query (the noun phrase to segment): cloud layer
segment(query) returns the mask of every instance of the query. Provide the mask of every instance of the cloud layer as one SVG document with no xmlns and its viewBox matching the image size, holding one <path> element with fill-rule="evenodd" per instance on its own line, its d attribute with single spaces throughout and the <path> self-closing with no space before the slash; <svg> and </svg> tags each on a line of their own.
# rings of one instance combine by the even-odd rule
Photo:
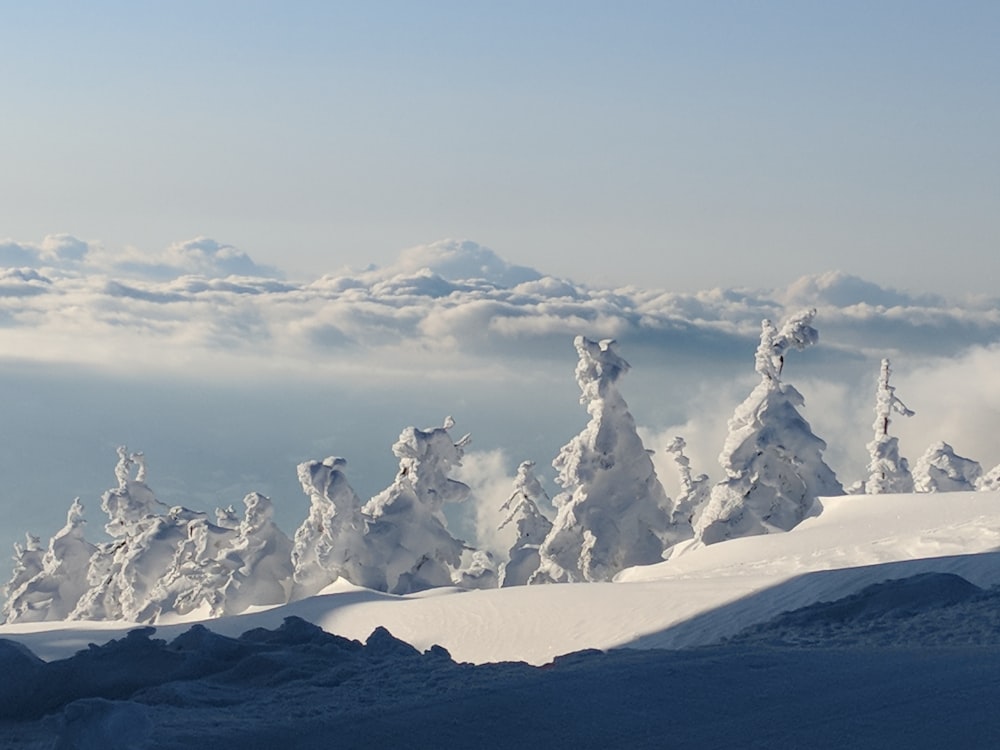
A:
<svg viewBox="0 0 1000 750">
<path fill-rule="evenodd" d="M 255 363 L 264 368 L 396 374 L 418 369 L 427 374 L 487 369 L 507 376 L 531 362 L 565 360 L 573 335 L 618 339 L 627 353 L 661 362 L 741 363 L 752 351 L 762 317 L 779 318 L 803 307 L 817 307 L 824 351 L 817 359 L 893 356 L 953 356 L 971 347 L 1000 341 L 1000 309 L 996 299 L 950 301 L 928 295 L 912 296 L 836 272 L 799 279 L 783 290 L 714 289 L 692 294 L 635 288 L 605 289 L 588 287 L 508 263 L 487 248 L 468 241 L 445 241 L 404 250 L 395 264 L 295 282 L 282 281 L 278 270 L 261 267 L 241 250 L 205 237 L 173 244 L 162 252 L 144 256 L 131 249 L 114 254 L 97 244 L 58 234 L 37 243 L 0 242 L 0 340 L 8 357 L 55 362 L 107 363 L 110 352 L 137 351 L 136 367 L 186 367 L 201 359 L 216 364 Z"/>
</svg>

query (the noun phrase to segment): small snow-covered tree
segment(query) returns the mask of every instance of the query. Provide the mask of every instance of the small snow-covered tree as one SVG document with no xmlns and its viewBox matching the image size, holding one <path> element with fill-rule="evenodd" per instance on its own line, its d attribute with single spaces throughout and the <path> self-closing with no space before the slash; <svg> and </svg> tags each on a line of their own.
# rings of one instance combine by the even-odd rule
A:
<svg viewBox="0 0 1000 750">
<path fill-rule="evenodd" d="M 227 547 L 220 562 L 231 572 L 221 589 L 223 614 L 238 614 L 251 606 L 281 604 L 287 602 L 291 593 L 293 570 L 291 559 L 292 542 L 273 520 L 274 510 L 272 500 L 259 493 L 253 492 L 244 497 L 245 513 L 232 544 Z"/>
<path fill-rule="evenodd" d="M 1 614 L 4 622 L 33 621 L 45 619 L 45 616 L 37 616 L 33 613 L 40 611 L 31 595 L 26 596 L 26 586 L 42 572 L 44 551 L 39 537 L 26 532 L 24 545 L 15 542 L 14 547 L 12 578 L 3 586 L 3 593 L 6 598 Z"/>
<path fill-rule="evenodd" d="M 448 432 L 455 424 L 449 416 L 442 427 L 425 430 L 409 427 L 403 430 L 392 451 L 399 459 L 399 470 L 393 483 L 369 501 L 362 509 L 368 520 L 366 543 L 372 554 L 373 567 L 382 573 L 381 580 L 373 588 L 399 594 L 453 584 L 452 573 L 460 568 L 465 544 L 449 533 L 443 511 L 444 504 L 464 501 L 471 491 L 468 485 L 451 478 L 449 473 L 460 466 L 469 435 L 454 443 Z"/>
<path fill-rule="evenodd" d="M 666 451 L 671 454 L 677 467 L 681 491 L 675 501 L 672 521 L 677 525 L 685 525 L 693 527 L 704 506 L 709 500 L 711 489 L 708 476 L 703 474 L 692 476 L 689 459 L 684 452 L 687 443 L 682 437 L 678 436 L 667 446 Z"/>
<path fill-rule="evenodd" d="M 517 538 L 509 550 L 508 561 L 501 566 L 499 576 L 499 587 L 505 587 L 526 584 L 540 564 L 539 547 L 552 528 L 552 523 L 539 509 L 538 502 L 548 502 L 549 498 L 534 473 L 535 462 L 525 461 L 519 465 L 513 488 L 513 492 L 500 509 L 508 513 L 499 530 L 513 524 L 517 532 Z"/>
<path fill-rule="evenodd" d="M 809 425 L 797 410 L 805 401 L 796 389 L 780 380 L 786 352 L 791 348 L 801 350 L 818 341 L 818 333 L 812 325 L 816 310 L 808 310 L 791 317 L 778 329 L 768 320 L 763 320 L 760 342 L 755 355 L 755 367 L 762 380 L 729 420 L 729 433 L 719 459 L 727 477 L 712 488 L 711 498 L 697 521 L 696 539 L 707 545 L 731 538 L 789 530 L 803 520 L 816 497 L 843 494 L 843 487 L 822 457 L 826 443 L 813 434 Z"/>
<path fill-rule="evenodd" d="M 1000 491 L 1000 463 L 988 472 L 982 475 L 976 482 L 976 489 L 979 491 Z"/>
<path fill-rule="evenodd" d="M 907 460 L 899 454 L 898 439 L 889 435 L 889 428 L 893 411 L 905 417 L 913 416 L 913 412 L 895 395 L 895 388 L 889 383 L 891 372 L 889 359 L 882 359 L 876 395 L 874 438 L 868 445 L 870 460 L 868 466 L 869 476 L 865 484 L 866 494 L 908 493 L 913 491 L 913 478 L 910 472 Z"/>
<path fill-rule="evenodd" d="M 455 586 L 468 589 L 488 589 L 497 588 L 499 584 L 499 577 L 498 564 L 490 552 L 469 547 L 466 547 L 463 551 L 459 568 L 452 573 L 452 581 Z"/>
<path fill-rule="evenodd" d="M 613 340 L 593 341 L 579 335 L 574 341 L 579 357 L 575 375 L 591 420 L 581 433 L 564 446 L 553 462 L 562 491 L 553 501 L 558 511 L 552 528 L 540 548 L 540 566 L 529 582 L 607 581 L 625 567 L 660 562 L 664 548 L 686 537 L 683 530 L 670 525 L 673 508 L 656 475 L 650 455 L 644 447 L 616 383 L 631 367 L 615 350 Z"/>
<path fill-rule="evenodd" d="M 382 573 L 374 568 L 372 554 L 366 543 L 367 522 L 361 511 L 362 504 L 344 474 L 346 460 L 339 457 L 330 457 L 322 461 L 311 461 L 298 464 L 297 471 L 300 484 L 310 500 L 309 514 L 296 531 L 291 555 L 294 569 L 294 584 L 293 599 L 310 596 L 341 577 L 357 585 L 375 588 L 382 583 Z"/>
<path fill-rule="evenodd" d="M 982 473 L 982 468 L 978 462 L 957 455 L 949 444 L 941 441 L 931 445 L 914 465 L 913 471 L 914 491 L 919 492 L 937 492 L 970 491 L 975 490 Z"/>
<path fill-rule="evenodd" d="M 84 539 L 84 524 L 83 507 L 77 497 L 68 509 L 66 525 L 52 537 L 46 550 L 39 560 L 40 566 L 32 576 L 15 589 L 6 592 L 8 597 L 4 610 L 5 619 L 9 622 L 21 621 L 62 620 L 68 617 L 87 588 L 87 572 L 90 559 L 96 551 L 96 547 Z M 37 538 L 28 538 L 37 543 Z"/>
</svg>

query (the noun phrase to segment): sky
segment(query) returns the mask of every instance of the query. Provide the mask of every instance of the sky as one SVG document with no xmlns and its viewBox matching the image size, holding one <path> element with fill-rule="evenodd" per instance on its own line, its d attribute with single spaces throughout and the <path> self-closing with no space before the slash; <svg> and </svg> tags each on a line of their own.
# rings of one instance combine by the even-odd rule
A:
<svg viewBox="0 0 1000 750">
<path fill-rule="evenodd" d="M 896 288 L 943 293 L 990 292 L 998 271 L 1000 77 L 1000 7 L 991 2 L 505 2 L 179 2 L 44 2 L 6 5 L 0 13 L 0 237 L 32 243 L 57 232 L 150 256 L 191 237 L 211 236 L 297 278 L 391 261 L 401 249 L 450 237 L 480 241 L 512 261 L 583 282 L 639 283 L 675 290 L 787 284 L 801 275 L 839 269 Z"/>
</svg>

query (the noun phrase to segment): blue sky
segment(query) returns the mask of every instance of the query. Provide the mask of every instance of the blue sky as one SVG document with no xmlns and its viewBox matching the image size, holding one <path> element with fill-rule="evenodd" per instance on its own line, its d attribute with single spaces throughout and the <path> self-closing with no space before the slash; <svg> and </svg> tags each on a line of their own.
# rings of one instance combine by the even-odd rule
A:
<svg viewBox="0 0 1000 750">
<path fill-rule="evenodd" d="M 177 241 L 205 234 L 299 277 L 392 260 L 401 248 L 449 237 L 477 239 L 511 260 L 586 282 L 632 282 L 678 290 L 787 283 L 799 275 L 839 268 L 886 285 L 931 292 L 990 291 L 996 278 L 1000 219 L 1000 51 L 1000 7 L 996 3 L 642 2 L 182 2 L 8 4 L 0 13 L 0 162 L 0 236 L 32 243 L 55 231 L 152 254 Z"/>
</svg>

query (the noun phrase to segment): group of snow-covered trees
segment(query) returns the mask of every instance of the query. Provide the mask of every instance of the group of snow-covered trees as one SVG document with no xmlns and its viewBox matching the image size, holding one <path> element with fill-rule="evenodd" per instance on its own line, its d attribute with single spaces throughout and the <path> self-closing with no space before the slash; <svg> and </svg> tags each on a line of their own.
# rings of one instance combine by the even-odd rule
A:
<svg viewBox="0 0 1000 750">
<path fill-rule="evenodd" d="M 844 488 L 822 457 L 826 446 L 798 411 L 805 399 L 782 378 L 786 353 L 815 344 L 814 309 L 797 314 L 778 327 L 764 320 L 754 365 L 761 381 L 734 413 L 720 458 L 725 477 L 713 486 L 704 474 L 694 476 L 680 436 L 667 447 L 677 467 L 680 491 L 675 499 L 667 497 L 618 385 L 630 368 L 610 340 L 597 342 L 578 336 L 576 378 L 591 421 L 563 447 L 553 462 L 561 492 L 549 499 L 529 460 L 519 466 L 501 527 L 512 526 L 517 536 L 502 562 L 462 541 L 449 532 L 443 506 L 467 499 L 471 488 L 451 476 L 461 461 L 469 436 L 453 441 L 451 417 L 440 427 L 424 430 L 407 427 L 392 448 L 400 467 L 390 487 L 363 503 L 345 475 L 346 460 L 336 457 L 299 464 L 298 479 L 311 504 L 306 518 L 290 540 L 274 523 L 272 501 L 256 492 L 245 497 L 242 517 L 230 506 L 214 515 L 161 504 L 147 483 L 144 456 L 121 447 L 115 471 L 117 486 L 102 495 L 108 540 L 95 545 L 84 538 L 83 506 L 76 499 L 69 509 L 66 526 L 54 535 L 45 549 L 34 535 L 15 547 L 14 568 L 1 614 L 7 622 L 74 619 L 155 622 L 173 613 L 218 616 L 311 596 L 338 579 L 397 595 L 450 584 L 470 588 L 610 580 L 625 567 L 655 563 L 684 546 L 711 544 L 736 537 L 790 530 L 807 516 L 816 497 L 843 494 Z M 1000 466 L 983 476 L 980 464 L 960 457 L 945 443 L 936 443 L 910 468 L 889 428 L 893 414 L 913 415 L 895 394 L 888 360 L 883 361 L 877 383 L 874 430 L 867 477 L 849 490 L 868 493 L 1000 489 Z"/>
</svg>

